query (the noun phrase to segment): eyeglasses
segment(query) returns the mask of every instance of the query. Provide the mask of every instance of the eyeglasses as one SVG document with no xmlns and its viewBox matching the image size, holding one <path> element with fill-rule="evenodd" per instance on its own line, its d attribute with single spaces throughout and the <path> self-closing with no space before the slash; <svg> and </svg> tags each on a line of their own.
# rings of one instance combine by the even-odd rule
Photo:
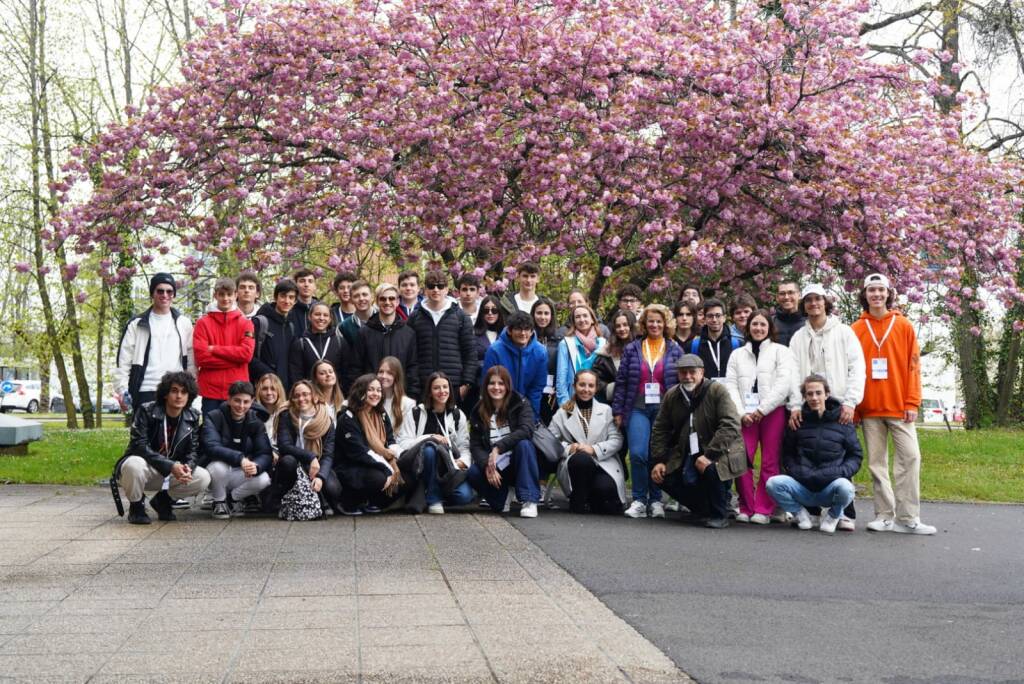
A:
<svg viewBox="0 0 1024 684">
<path fill-rule="evenodd" d="M 424 289 L 429 290 L 439 290 L 443 289 L 447 286 L 442 283 L 427 283 L 424 285 Z"/>
<path fill-rule="evenodd" d="M 630 304 L 634 304 L 639 303 L 640 300 L 634 297 L 625 297 L 619 300 L 621 303 Z"/>
<path fill-rule="evenodd" d="M 724 318 L 724 314 L 722 313 L 705 313 L 705 319 L 720 319 Z"/>
</svg>

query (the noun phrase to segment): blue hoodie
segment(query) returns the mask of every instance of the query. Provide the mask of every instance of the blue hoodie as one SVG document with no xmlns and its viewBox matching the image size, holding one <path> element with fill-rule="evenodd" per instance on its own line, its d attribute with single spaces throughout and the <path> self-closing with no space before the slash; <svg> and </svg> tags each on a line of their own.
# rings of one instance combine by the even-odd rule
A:
<svg viewBox="0 0 1024 684">
<path fill-rule="evenodd" d="M 509 337 L 507 329 L 502 331 L 498 338 L 486 351 L 482 365 L 480 394 L 487 390 L 483 385 L 483 378 L 491 367 L 497 365 L 504 366 L 509 372 L 512 382 L 512 390 L 522 395 L 530 401 L 535 416 L 540 416 L 540 403 L 543 390 L 547 383 L 548 352 L 545 346 L 538 342 L 534 332 L 525 348 L 518 347 Z"/>
</svg>

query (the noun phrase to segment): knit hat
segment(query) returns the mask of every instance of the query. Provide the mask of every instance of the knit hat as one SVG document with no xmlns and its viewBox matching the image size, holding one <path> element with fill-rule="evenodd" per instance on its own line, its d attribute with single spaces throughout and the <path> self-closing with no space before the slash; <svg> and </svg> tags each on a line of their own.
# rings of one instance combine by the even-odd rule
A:
<svg viewBox="0 0 1024 684">
<path fill-rule="evenodd" d="M 863 284 L 863 288 L 865 289 L 873 285 L 879 285 L 884 287 L 888 290 L 892 289 L 888 278 L 884 275 L 880 273 L 873 273 L 866 277 Z"/>
<path fill-rule="evenodd" d="M 150 297 L 152 296 L 155 290 L 159 285 L 164 284 L 169 285 L 173 290 L 176 295 L 176 282 L 172 275 L 168 273 L 161 272 L 156 274 L 150 279 L 149 288 Z"/>
</svg>

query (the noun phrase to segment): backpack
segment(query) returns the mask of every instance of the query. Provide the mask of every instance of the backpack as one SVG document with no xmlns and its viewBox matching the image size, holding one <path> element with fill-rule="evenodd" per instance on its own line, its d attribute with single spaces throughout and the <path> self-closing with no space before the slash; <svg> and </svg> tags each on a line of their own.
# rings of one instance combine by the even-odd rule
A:
<svg viewBox="0 0 1024 684">
<path fill-rule="evenodd" d="M 701 337 L 698 335 L 693 338 L 691 344 L 690 353 L 697 355 L 699 354 L 699 346 L 701 342 Z M 739 339 L 730 332 L 728 336 L 730 340 L 732 350 L 738 349 L 742 344 Z"/>
<path fill-rule="evenodd" d="M 319 496 L 312 488 L 309 477 L 301 467 L 297 467 L 297 478 L 293 487 L 283 496 L 278 516 L 280 520 L 295 521 L 304 521 L 322 519 L 324 515 Z"/>
<path fill-rule="evenodd" d="M 273 333 L 269 332 L 269 319 L 264 315 L 258 314 L 252 317 L 256 333 L 255 346 L 253 356 L 254 360 L 260 358 L 260 354 L 264 343 L 267 337 L 273 337 Z"/>
</svg>

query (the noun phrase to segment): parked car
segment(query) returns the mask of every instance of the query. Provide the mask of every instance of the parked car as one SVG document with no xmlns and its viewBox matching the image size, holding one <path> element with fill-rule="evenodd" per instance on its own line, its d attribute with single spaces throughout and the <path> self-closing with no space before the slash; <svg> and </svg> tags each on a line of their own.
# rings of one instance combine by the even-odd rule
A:
<svg viewBox="0 0 1024 684">
<path fill-rule="evenodd" d="M 924 398 L 922 400 L 918 418 L 918 422 L 943 424 L 948 421 L 949 417 L 943 401 L 939 399 L 934 399 Z"/>
<path fill-rule="evenodd" d="M 102 407 L 103 413 L 121 413 L 121 407 L 117 400 L 111 397 L 103 398 Z M 63 396 L 56 395 L 51 397 L 50 408 L 50 413 L 64 413 L 66 409 L 66 405 Z M 80 413 L 81 409 L 75 402 L 75 411 Z"/>
<path fill-rule="evenodd" d="M 12 390 L 4 394 L 0 408 L 4 412 L 16 409 L 25 411 L 29 413 L 38 413 L 40 406 L 41 384 L 39 380 L 15 380 L 11 382 L 13 386 Z"/>
</svg>

